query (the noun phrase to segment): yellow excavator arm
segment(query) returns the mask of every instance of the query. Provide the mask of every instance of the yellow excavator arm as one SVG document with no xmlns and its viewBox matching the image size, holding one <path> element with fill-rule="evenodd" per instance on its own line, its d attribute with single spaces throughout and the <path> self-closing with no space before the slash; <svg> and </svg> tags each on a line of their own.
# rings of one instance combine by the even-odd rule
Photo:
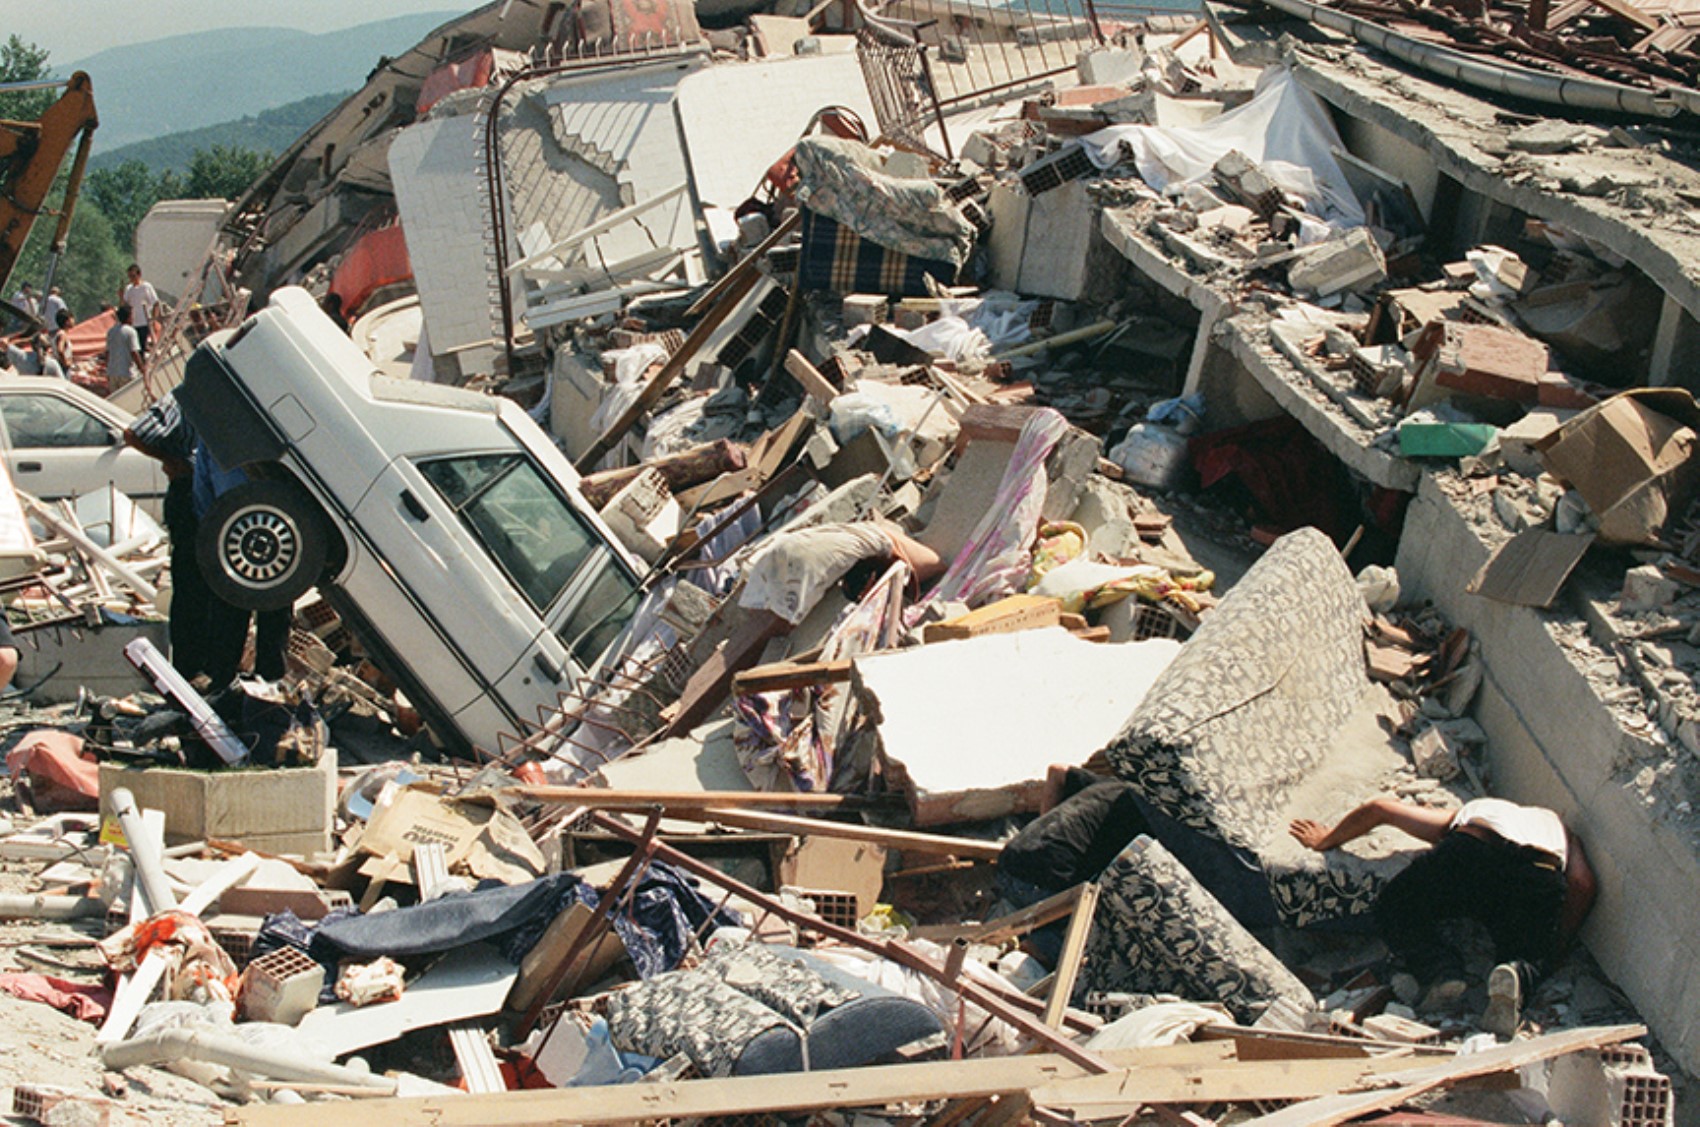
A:
<svg viewBox="0 0 1700 1127">
<path fill-rule="evenodd" d="M 73 140 L 78 140 L 78 148 L 65 198 L 60 210 L 49 262 L 56 263 L 63 250 L 89 153 L 93 130 L 99 125 L 88 74 L 78 71 L 64 84 L 67 91 L 34 122 L 0 121 L 0 294 L 4 294 L 13 270 Z"/>
</svg>

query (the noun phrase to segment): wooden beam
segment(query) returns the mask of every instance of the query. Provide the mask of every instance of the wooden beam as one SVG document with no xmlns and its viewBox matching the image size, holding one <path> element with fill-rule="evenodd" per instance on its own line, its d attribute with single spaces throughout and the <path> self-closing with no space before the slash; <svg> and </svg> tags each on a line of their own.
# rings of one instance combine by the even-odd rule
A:
<svg viewBox="0 0 1700 1127">
<path fill-rule="evenodd" d="M 666 392 L 682 374 L 710 337 L 731 314 L 760 278 L 753 270 L 742 275 L 700 319 L 682 344 L 649 381 L 634 400 L 591 445 L 575 463 L 575 470 L 588 474 L 625 434 Z"/>
<path fill-rule="evenodd" d="M 789 816 L 762 812 L 717 808 L 675 815 L 678 820 L 712 822 L 729 827 L 784 833 L 833 837 L 876 844 L 901 851 L 995 862 L 1003 849 L 1000 843 L 811 818 Z"/>
<path fill-rule="evenodd" d="M 847 681 L 851 678 L 852 662 L 848 659 L 819 662 L 781 662 L 755 667 L 736 674 L 733 679 L 732 690 L 734 694 L 746 694 L 781 691 Z"/>
<path fill-rule="evenodd" d="M 1083 1067 L 1054 1054 L 963 1060 L 661 1083 L 516 1091 L 490 1096 L 469 1095 L 364 1101 L 359 1108 L 364 1120 L 393 1127 L 543 1127 L 560 1123 L 596 1124 L 733 1115 L 763 1111 L 796 1111 L 915 1102 L 944 1098 L 965 1099 L 1014 1093 L 1085 1074 Z M 251 1127 L 310 1127 L 323 1121 L 324 1107 L 256 1104 L 226 1109 L 226 1122 Z M 1148 1062 L 1154 1066 L 1197 1067 L 1215 1058 L 1199 1056 L 1200 1045 L 1183 1045 L 1109 1052 L 1109 1061 L 1122 1069 Z"/>
<path fill-rule="evenodd" d="M 1054 1028 L 1060 1027 L 1074 989 L 1101 890 L 1096 883 L 1087 883 L 1080 886 L 1078 900 L 1073 909 L 1061 952 L 1055 966 L 1051 991 L 1043 1017 L 1045 1023 Z"/>
<path fill-rule="evenodd" d="M 767 252 L 799 227 L 801 220 L 801 212 L 799 208 L 783 221 L 747 255 L 735 264 L 685 311 L 686 318 L 700 316 L 708 309 L 718 303 L 721 296 L 745 278 L 756 273 Z"/>
<path fill-rule="evenodd" d="M 1656 30 L 1660 26 L 1659 21 L 1639 9 L 1627 0 L 1591 0 L 1594 4 L 1608 12 L 1649 32 Z"/>
<path fill-rule="evenodd" d="M 861 797 L 826 793 L 792 793 L 757 791 L 723 791 L 677 792 L 642 790 L 626 790 L 580 786 L 517 785 L 501 788 L 502 794 L 545 804 L 578 806 L 588 809 L 646 809 L 654 805 L 667 810 L 686 808 L 701 810 L 708 808 L 783 807 L 818 809 L 836 809 L 859 802 Z"/>
<path fill-rule="evenodd" d="M 806 393 L 824 405 L 828 405 L 842 393 L 798 350 L 792 348 L 786 355 L 784 361 L 785 370 L 796 380 Z"/>
<path fill-rule="evenodd" d="M 1101 1075 L 1068 1079 L 1029 1092 L 1034 1103 L 1053 1111 L 1065 1111 L 1082 1120 L 1131 1115 L 1147 1104 L 1206 1104 L 1271 1100 L 1305 1100 L 1354 1088 L 1396 1086 L 1402 1079 L 1429 1066 L 1426 1060 L 1407 1057 L 1265 1061 L 1233 1061 L 1212 1065 L 1144 1066 Z"/>
<path fill-rule="evenodd" d="M 1456 1057 L 1402 1076 L 1399 1086 L 1368 1093 L 1338 1093 L 1293 1104 L 1279 1111 L 1247 1122 L 1244 1127 L 1335 1127 L 1365 1114 L 1392 1109 L 1421 1094 L 1464 1080 L 1516 1069 L 1539 1061 L 1629 1040 L 1645 1035 L 1645 1027 L 1638 1024 L 1575 1029 L 1515 1042 L 1484 1051 Z"/>
</svg>

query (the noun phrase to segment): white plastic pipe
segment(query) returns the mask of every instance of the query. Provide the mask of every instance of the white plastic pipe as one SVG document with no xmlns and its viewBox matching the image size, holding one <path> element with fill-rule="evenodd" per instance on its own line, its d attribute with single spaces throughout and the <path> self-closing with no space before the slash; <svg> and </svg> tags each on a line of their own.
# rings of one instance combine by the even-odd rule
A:
<svg viewBox="0 0 1700 1127">
<path fill-rule="evenodd" d="M 58 895 L 14 895 L 0 895 L 0 919 L 31 919 L 64 920 L 105 915 L 106 903 L 97 897 L 81 897 Z"/>
<path fill-rule="evenodd" d="M 104 1067 L 117 1071 L 140 1065 L 165 1065 L 185 1059 L 214 1064 L 271 1079 L 313 1084 L 344 1085 L 389 1095 L 396 1091 L 396 1081 L 337 1065 L 302 1058 L 298 1055 L 259 1048 L 232 1037 L 210 1031 L 176 1028 L 106 1045 L 100 1050 Z"/>
<path fill-rule="evenodd" d="M 145 826 L 132 794 L 127 788 L 119 787 L 112 791 L 110 805 L 113 815 L 118 818 L 131 854 L 135 871 L 135 886 L 140 889 L 149 915 L 177 907 L 177 902 L 166 876 L 159 847 Z"/>
</svg>

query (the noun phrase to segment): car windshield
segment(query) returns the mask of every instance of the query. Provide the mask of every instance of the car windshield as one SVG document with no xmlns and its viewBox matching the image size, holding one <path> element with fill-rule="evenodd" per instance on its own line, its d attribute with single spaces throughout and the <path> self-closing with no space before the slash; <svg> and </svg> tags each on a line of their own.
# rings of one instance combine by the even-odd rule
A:
<svg viewBox="0 0 1700 1127">
<path fill-rule="evenodd" d="M 592 532 L 528 459 L 518 455 L 483 455 L 421 462 L 420 470 L 540 613 L 556 599 L 600 545 Z"/>
<path fill-rule="evenodd" d="M 0 398 L 0 416 L 3 416 L 11 445 L 15 448 L 67 447 L 101 447 L 114 445 L 112 431 L 102 421 L 56 396 L 41 394 L 8 394 Z"/>
</svg>

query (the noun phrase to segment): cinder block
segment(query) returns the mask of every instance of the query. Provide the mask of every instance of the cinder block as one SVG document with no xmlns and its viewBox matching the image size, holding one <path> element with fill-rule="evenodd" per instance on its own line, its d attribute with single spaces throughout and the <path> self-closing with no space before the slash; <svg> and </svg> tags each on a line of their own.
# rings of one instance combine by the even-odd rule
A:
<svg viewBox="0 0 1700 1127">
<path fill-rule="evenodd" d="M 110 793 L 119 787 L 130 790 L 139 808 L 164 811 L 168 845 L 213 838 L 234 841 L 263 852 L 303 854 L 330 851 L 336 790 L 336 752 L 328 747 L 323 758 L 314 767 L 201 771 L 183 768 L 125 767 L 103 762 L 99 773 L 101 808 L 110 813 Z"/>
</svg>

